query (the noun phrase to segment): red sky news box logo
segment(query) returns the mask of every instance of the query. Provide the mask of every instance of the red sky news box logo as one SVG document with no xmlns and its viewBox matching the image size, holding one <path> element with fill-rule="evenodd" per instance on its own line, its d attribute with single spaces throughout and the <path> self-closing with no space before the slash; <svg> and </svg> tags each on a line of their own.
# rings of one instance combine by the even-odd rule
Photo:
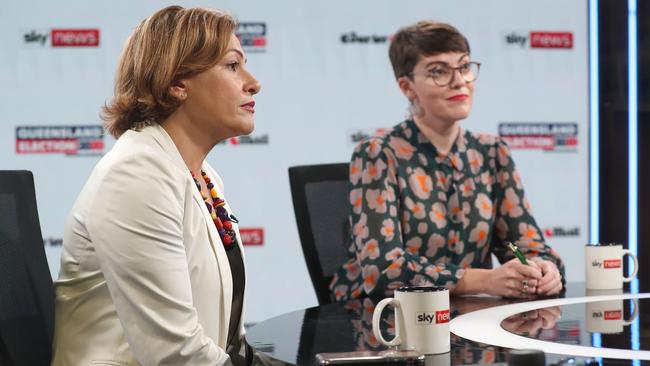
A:
<svg viewBox="0 0 650 366">
<path fill-rule="evenodd" d="M 613 260 L 604 260 L 604 268 L 608 269 L 609 268 L 620 268 L 621 266 L 621 260 L 619 259 L 615 259 Z"/>
<path fill-rule="evenodd" d="M 51 29 L 51 37 L 52 47 L 99 47 L 100 33 L 99 29 Z"/>
<path fill-rule="evenodd" d="M 616 310 L 614 311 L 605 311 L 604 314 L 604 319 L 607 320 L 621 320 L 622 318 L 622 313 L 620 310 Z"/>
<path fill-rule="evenodd" d="M 573 34 L 570 32 L 540 32 L 530 32 L 530 44 L 531 48 L 554 48 L 569 49 L 573 48 Z"/>
<path fill-rule="evenodd" d="M 240 236 L 242 240 L 242 244 L 246 246 L 262 246 L 264 243 L 264 228 L 239 228 Z"/>
</svg>

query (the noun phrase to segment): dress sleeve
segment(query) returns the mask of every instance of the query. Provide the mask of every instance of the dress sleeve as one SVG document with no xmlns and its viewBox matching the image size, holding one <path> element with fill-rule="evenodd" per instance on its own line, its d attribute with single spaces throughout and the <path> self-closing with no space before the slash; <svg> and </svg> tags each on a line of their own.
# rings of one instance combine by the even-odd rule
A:
<svg viewBox="0 0 650 366">
<path fill-rule="evenodd" d="M 533 217 L 530 203 L 525 196 L 521 178 L 515 166 L 510 150 L 505 142 L 500 139 L 497 143 L 496 166 L 496 197 L 495 204 L 496 210 L 494 234 L 491 245 L 492 251 L 502 263 L 514 258 L 514 254 L 506 248 L 505 242 L 509 241 L 515 243 L 528 258 L 539 257 L 554 262 L 560 271 L 564 282 L 565 272 L 564 264 L 558 253 L 545 242 L 543 234 Z"/>
<path fill-rule="evenodd" d="M 89 236 L 95 247 L 96 255 L 130 348 L 137 360 L 144 365 L 223 365 L 230 361 L 225 351 L 218 347 L 211 338 L 205 335 L 194 306 L 187 259 L 183 239 L 183 204 L 186 184 L 178 179 L 178 172 L 154 156 L 137 156 L 112 167 L 98 189 L 102 194 L 95 198 L 87 224 Z"/>
<path fill-rule="evenodd" d="M 377 148 L 377 141 L 371 140 L 358 146 L 353 154 L 350 165 L 350 199 L 352 210 L 350 217 L 351 221 L 351 248 L 360 266 L 360 273 L 354 273 L 356 266 L 350 265 L 345 275 L 350 281 L 361 275 L 363 289 L 368 296 L 391 294 L 395 288 L 407 285 L 453 285 L 462 274 L 462 269 L 443 264 L 434 264 L 426 257 L 419 255 L 416 245 L 403 244 L 400 218 L 403 214 L 399 199 L 399 189 L 396 157 L 390 148 Z"/>
</svg>

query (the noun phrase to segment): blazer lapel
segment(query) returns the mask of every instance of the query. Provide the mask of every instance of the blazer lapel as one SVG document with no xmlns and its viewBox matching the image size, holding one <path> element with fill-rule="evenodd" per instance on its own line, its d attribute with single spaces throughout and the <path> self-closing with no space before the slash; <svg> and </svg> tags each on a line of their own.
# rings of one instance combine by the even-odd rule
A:
<svg viewBox="0 0 650 366">
<path fill-rule="evenodd" d="M 224 346 L 227 341 L 227 337 L 231 313 L 233 291 L 232 276 L 229 261 L 221 240 L 203 199 L 197 189 L 193 189 L 193 197 L 201 212 L 208 230 L 209 241 L 216 258 L 220 274 L 221 286 L 223 293 L 221 306 L 224 311 L 224 323 L 225 327 L 221 327 L 223 344 L 219 346 Z M 187 170 L 185 163 L 171 138 L 163 128 L 158 123 L 144 128 L 141 133 L 149 133 L 172 159 L 177 166 L 183 170 Z M 189 170 L 187 173 L 189 180 Z"/>
</svg>

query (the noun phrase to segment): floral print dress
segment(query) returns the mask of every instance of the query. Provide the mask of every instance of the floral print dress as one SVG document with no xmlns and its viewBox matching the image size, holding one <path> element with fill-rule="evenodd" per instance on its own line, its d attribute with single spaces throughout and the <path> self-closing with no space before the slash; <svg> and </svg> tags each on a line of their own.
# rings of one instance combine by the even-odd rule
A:
<svg viewBox="0 0 650 366">
<path fill-rule="evenodd" d="M 393 290 L 402 286 L 432 284 L 453 288 L 467 268 L 484 268 L 493 252 L 502 264 L 515 257 L 503 243 L 510 241 L 516 243 L 527 257 L 537 256 L 555 262 L 564 278 L 564 267 L 556 252 L 545 242 L 541 231 L 535 222 L 519 176 L 507 145 L 500 138 L 486 134 L 475 134 L 462 130 L 447 156 L 438 155 L 436 148 L 419 130 L 414 121 L 407 120 L 384 133 L 361 142 L 355 149 L 350 164 L 351 202 L 349 259 L 335 274 L 330 285 L 334 298 L 339 301 L 369 296 L 391 296 Z"/>
</svg>

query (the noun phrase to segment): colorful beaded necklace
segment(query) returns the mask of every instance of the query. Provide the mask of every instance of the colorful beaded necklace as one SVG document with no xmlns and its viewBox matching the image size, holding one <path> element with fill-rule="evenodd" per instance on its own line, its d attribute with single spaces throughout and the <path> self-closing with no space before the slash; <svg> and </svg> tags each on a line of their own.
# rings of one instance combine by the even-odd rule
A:
<svg viewBox="0 0 650 366">
<path fill-rule="evenodd" d="M 229 249 L 237 245 L 237 238 L 233 229 L 232 222 L 238 223 L 237 219 L 232 215 L 229 214 L 225 207 L 225 201 L 223 198 L 219 198 L 216 189 L 205 171 L 201 170 L 201 174 L 211 195 L 213 202 L 211 205 L 207 196 L 202 192 L 200 184 L 193 172 L 190 171 L 192 177 L 203 199 L 220 236 L 223 244 L 226 249 Z"/>
</svg>

